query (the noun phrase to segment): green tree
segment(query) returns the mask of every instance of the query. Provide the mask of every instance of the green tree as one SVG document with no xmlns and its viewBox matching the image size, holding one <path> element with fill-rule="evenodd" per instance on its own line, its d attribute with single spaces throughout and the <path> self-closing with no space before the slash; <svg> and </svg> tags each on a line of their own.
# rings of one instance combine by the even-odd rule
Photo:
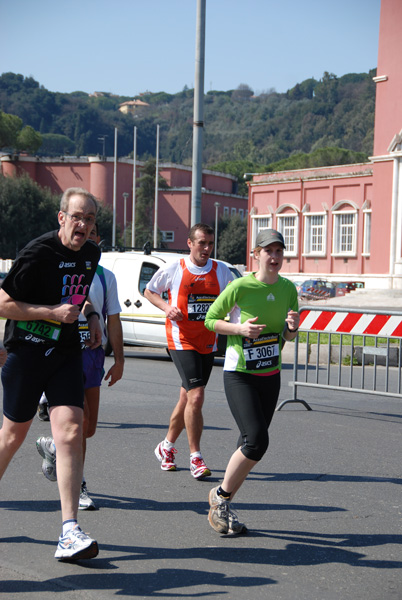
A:
<svg viewBox="0 0 402 600">
<path fill-rule="evenodd" d="M 31 126 L 27 125 L 18 133 L 16 140 L 16 149 L 29 151 L 34 154 L 35 154 L 42 144 L 42 138 L 41 134 L 34 130 Z"/>
<path fill-rule="evenodd" d="M 65 135 L 57 134 L 47 133 L 42 135 L 42 143 L 41 150 L 40 154 L 50 156 L 62 156 L 66 154 L 73 154 L 75 149 L 75 145 L 73 141 Z"/>
<path fill-rule="evenodd" d="M 42 142 L 41 135 L 29 125 L 22 128 L 23 122 L 21 118 L 15 115 L 0 112 L 0 148 L 6 147 L 15 150 L 25 150 L 34 153 L 38 150 Z"/>
<path fill-rule="evenodd" d="M 18 252 L 31 240 L 46 232 L 58 228 L 57 216 L 59 207 L 59 196 L 53 195 L 49 189 L 40 187 L 27 175 L 18 178 L 6 177 L 0 174 L 0 221 L 1 225 L 0 248 L 0 257 L 5 258 L 15 258 Z"/>
<path fill-rule="evenodd" d="M 97 222 L 100 236 L 104 246 L 111 246 L 113 237 L 113 212 L 110 206 L 105 204 L 99 203 L 99 208 L 97 216 Z"/>
<path fill-rule="evenodd" d="M 15 115 L 7 114 L 0 111 L 0 148 L 8 147 L 11 148 L 15 148 L 17 138 L 18 134 L 22 127 L 22 119 Z"/>
<path fill-rule="evenodd" d="M 218 227 L 218 254 L 217 258 L 234 264 L 246 264 L 247 234 L 247 221 L 242 219 L 237 215 L 230 218 L 225 217 L 219 220 Z"/>
<path fill-rule="evenodd" d="M 136 197 L 136 224 L 135 228 L 136 246 L 142 246 L 148 241 L 153 247 L 154 211 L 155 189 L 155 184 L 156 164 L 154 159 L 150 159 L 145 164 L 139 182 L 139 188 Z M 166 189 L 168 186 L 164 178 L 159 177 L 158 187 Z M 158 246 L 162 248 L 159 238 Z"/>
</svg>

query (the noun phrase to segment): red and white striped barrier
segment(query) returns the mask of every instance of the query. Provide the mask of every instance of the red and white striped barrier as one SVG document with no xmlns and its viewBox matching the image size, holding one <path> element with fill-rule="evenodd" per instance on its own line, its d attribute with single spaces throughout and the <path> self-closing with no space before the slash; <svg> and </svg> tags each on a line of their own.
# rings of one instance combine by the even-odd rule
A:
<svg viewBox="0 0 402 600">
<path fill-rule="evenodd" d="M 368 335 L 388 337 L 402 337 L 402 316 L 398 315 L 377 314 L 350 312 L 325 311 L 309 310 L 302 310 L 300 314 L 300 329 L 310 331 L 320 331 L 328 333 L 345 333 L 361 335 L 365 334 Z"/>
</svg>

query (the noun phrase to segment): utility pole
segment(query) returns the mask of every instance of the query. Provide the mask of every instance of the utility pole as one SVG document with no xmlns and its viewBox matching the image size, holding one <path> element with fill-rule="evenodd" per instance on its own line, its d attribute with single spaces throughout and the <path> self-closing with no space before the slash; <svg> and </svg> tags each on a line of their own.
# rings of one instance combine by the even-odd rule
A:
<svg viewBox="0 0 402 600">
<path fill-rule="evenodd" d="M 193 124 L 193 151 L 192 174 L 192 190 L 191 213 L 191 226 L 201 221 L 202 171 L 202 162 L 204 114 L 204 82 L 205 60 L 205 26 L 206 0 L 197 0 L 196 48 L 195 67 L 194 109 Z"/>
<path fill-rule="evenodd" d="M 215 202 L 214 204 L 215 208 L 215 231 L 214 250 L 214 257 L 216 260 L 217 256 L 217 251 L 218 231 L 218 210 L 220 206 L 220 204 L 219 202 Z"/>
<path fill-rule="evenodd" d="M 117 128 L 115 128 L 114 145 L 114 167 L 113 190 L 113 220 L 112 241 L 112 245 L 114 249 L 116 245 L 116 221 L 117 199 L 116 195 L 117 185 Z"/>
<path fill-rule="evenodd" d="M 129 197 L 129 193 L 125 192 L 123 193 L 124 209 L 124 246 L 126 249 L 127 245 L 126 237 L 127 223 L 127 198 Z"/>
<path fill-rule="evenodd" d="M 153 244 L 154 248 L 157 248 L 158 218 L 158 188 L 159 180 L 158 182 L 159 176 L 159 123 L 157 126 L 156 155 L 156 162 L 155 185 L 155 195 L 154 218 L 154 239 Z"/>
<path fill-rule="evenodd" d="M 137 144 L 137 128 L 138 127 L 134 126 L 134 135 L 133 158 L 133 189 L 132 196 L 133 200 L 132 205 L 132 228 L 131 245 L 134 249 L 135 245 L 135 233 L 136 219 L 135 215 L 136 205 L 136 156 L 137 152 L 136 148 Z"/>
</svg>

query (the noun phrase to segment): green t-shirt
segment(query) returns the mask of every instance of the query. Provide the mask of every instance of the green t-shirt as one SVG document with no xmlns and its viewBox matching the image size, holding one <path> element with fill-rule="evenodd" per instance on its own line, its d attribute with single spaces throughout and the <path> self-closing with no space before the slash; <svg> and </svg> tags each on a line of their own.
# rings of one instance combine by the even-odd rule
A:
<svg viewBox="0 0 402 600">
<path fill-rule="evenodd" d="M 214 330 L 216 321 L 223 319 L 229 314 L 231 323 L 242 323 L 251 318 L 258 316 L 258 323 L 267 325 L 257 340 L 251 340 L 240 335 L 228 335 L 224 370 L 254 373 L 266 373 L 278 370 L 281 366 L 282 333 L 285 327 L 285 320 L 290 309 L 298 311 L 298 301 L 296 288 L 291 281 L 280 276 L 275 284 L 269 285 L 256 279 L 254 272 L 246 276 L 232 281 L 213 303 L 207 313 L 204 325 L 210 330 Z"/>
</svg>

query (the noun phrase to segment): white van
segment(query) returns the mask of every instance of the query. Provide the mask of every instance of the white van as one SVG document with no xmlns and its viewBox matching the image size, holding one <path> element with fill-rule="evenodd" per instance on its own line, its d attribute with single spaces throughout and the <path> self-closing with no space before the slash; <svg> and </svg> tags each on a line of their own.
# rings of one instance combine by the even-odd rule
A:
<svg viewBox="0 0 402 600">
<path fill-rule="evenodd" d="M 152 252 L 130 251 L 102 252 L 100 264 L 114 273 L 117 281 L 119 302 L 122 308 L 121 317 L 123 332 L 123 340 L 126 345 L 134 345 L 158 347 L 167 347 L 165 328 L 165 313 L 156 307 L 144 297 L 144 290 L 153 275 L 160 267 L 175 261 L 189 252 L 177 253 L 158 251 Z M 225 263 L 233 273 L 235 279 L 241 276 L 240 272 L 229 263 Z M 221 352 L 224 348 L 225 338 L 218 347 Z M 108 355 L 111 351 L 110 344 L 105 350 Z"/>
</svg>

